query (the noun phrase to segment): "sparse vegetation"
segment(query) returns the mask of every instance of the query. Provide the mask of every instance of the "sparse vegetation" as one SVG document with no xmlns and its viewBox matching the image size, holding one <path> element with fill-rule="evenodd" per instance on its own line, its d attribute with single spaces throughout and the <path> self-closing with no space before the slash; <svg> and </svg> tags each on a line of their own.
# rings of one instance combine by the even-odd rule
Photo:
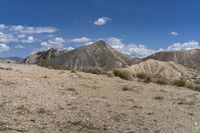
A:
<svg viewBox="0 0 200 133">
<path fill-rule="evenodd" d="M 116 76 L 126 80 L 132 80 L 133 78 L 133 74 L 130 73 L 130 72 L 118 69 L 114 69 L 113 72 L 114 76 Z"/>
<path fill-rule="evenodd" d="M 107 76 L 110 77 L 114 77 L 114 75 L 112 71 L 108 71 L 110 72 L 107 72 Z"/>
<path fill-rule="evenodd" d="M 42 78 L 48 78 L 46 74 L 45 76 L 42 76 Z"/>
<path fill-rule="evenodd" d="M 187 83 L 183 80 L 175 80 L 174 82 L 173 80 L 173 85 L 179 87 L 184 87 L 186 84 Z"/>
<path fill-rule="evenodd" d="M 122 87 L 122 91 L 131 91 L 133 90 L 129 87 L 126 86 Z"/>
<path fill-rule="evenodd" d="M 138 79 L 142 79 L 145 83 L 149 83 L 152 82 L 152 76 L 149 75 L 142 72 L 141 73 L 137 73 L 136 76 Z"/>
<path fill-rule="evenodd" d="M 0 68 L 2 70 L 12 70 L 12 68 L 10 67 L 5 67 L 7 68 L 1 67 Z"/>
<path fill-rule="evenodd" d="M 71 73 L 77 73 L 76 70 L 71 70 Z"/>
<path fill-rule="evenodd" d="M 106 74 L 106 71 L 99 67 L 90 67 L 92 68 L 87 68 L 86 70 L 86 68 L 82 70 L 83 72 L 95 74 L 102 75 Z"/>
<path fill-rule="evenodd" d="M 155 96 L 154 99 L 159 100 L 163 100 L 165 98 L 162 96 Z"/>
<path fill-rule="evenodd" d="M 196 84 L 187 82 L 186 85 L 187 88 L 197 91 L 200 91 L 200 84 Z"/>
<path fill-rule="evenodd" d="M 142 72 L 141 73 L 137 73 L 136 76 L 137 78 L 141 79 L 145 79 L 149 76 L 148 75 Z"/>
</svg>

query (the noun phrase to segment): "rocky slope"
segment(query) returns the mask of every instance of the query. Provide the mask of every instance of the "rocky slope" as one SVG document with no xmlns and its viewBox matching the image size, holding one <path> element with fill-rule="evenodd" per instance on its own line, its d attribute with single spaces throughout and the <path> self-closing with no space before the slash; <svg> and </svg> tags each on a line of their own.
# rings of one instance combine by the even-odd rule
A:
<svg viewBox="0 0 200 133">
<path fill-rule="evenodd" d="M 199 75 L 197 70 L 192 69 L 171 61 L 169 62 L 164 62 L 151 59 L 149 59 L 149 60 L 141 62 L 141 63 L 133 65 L 133 66 L 123 69 L 127 71 L 128 71 L 134 74 L 141 73 L 143 73 L 156 76 L 157 75 L 158 77 L 158 75 L 162 77 L 166 78 L 170 80 L 178 80 L 182 79 L 186 81 L 191 81 L 196 82 L 199 80 L 200 82 L 200 75 Z"/>
<path fill-rule="evenodd" d="M 23 63 L 32 64 L 37 64 L 43 61 L 47 61 L 47 62 L 52 60 L 53 59 L 57 57 L 61 54 L 68 52 L 68 51 L 67 49 L 63 50 L 53 49 L 54 48 L 44 51 L 38 52 L 31 55 L 25 59 L 24 58 Z"/>
<path fill-rule="evenodd" d="M 61 53 L 56 50 L 52 50 L 43 52 L 42 53 L 40 52 L 33 55 L 32 55 L 23 61 L 26 63 L 34 64 L 38 64 L 42 66 L 51 66 L 52 68 L 61 69 L 71 69 L 80 70 L 87 69 L 96 67 L 101 68 L 105 70 L 110 70 L 114 68 L 119 68 L 127 66 L 139 61 L 138 59 L 134 61 L 135 60 L 128 56 L 121 53 L 105 43 L 106 42 L 100 41 L 93 44 L 86 46 L 84 46 L 68 52 L 63 52 Z"/>
<path fill-rule="evenodd" d="M 193 68 L 197 70 L 200 70 L 200 49 L 193 49 L 195 50 L 183 51 L 175 51 L 163 52 L 159 52 L 152 55 L 144 59 L 144 60 L 153 59 L 163 61 L 173 61 L 180 64 L 185 65 L 185 66 Z"/>
</svg>

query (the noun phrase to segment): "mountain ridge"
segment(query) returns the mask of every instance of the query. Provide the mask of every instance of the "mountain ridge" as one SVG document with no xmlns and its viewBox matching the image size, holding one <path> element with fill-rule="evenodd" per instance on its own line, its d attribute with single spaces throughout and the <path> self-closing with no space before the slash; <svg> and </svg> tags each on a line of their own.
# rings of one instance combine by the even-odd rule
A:
<svg viewBox="0 0 200 133">
<path fill-rule="evenodd" d="M 70 51 L 64 52 L 62 53 L 55 49 L 51 49 L 50 51 L 46 51 L 42 52 L 42 54 L 46 54 L 48 56 L 42 56 L 40 51 L 37 53 L 28 57 L 23 61 L 24 63 L 37 64 L 44 66 L 46 66 L 42 64 L 47 64 L 54 68 L 59 69 L 81 70 L 85 69 L 94 68 L 96 67 L 101 68 L 105 70 L 111 70 L 115 68 L 118 68 L 125 67 L 132 64 L 136 63 L 139 59 L 135 60 L 131 57 L 120 52 L 110 46 L 103 41 L 98 41 L 96 43 L 80 47 Z M 35 55 L 40 55 L 38 56 Z M 41 62 L 44 61 L 43 63 Z"/>
</svg>

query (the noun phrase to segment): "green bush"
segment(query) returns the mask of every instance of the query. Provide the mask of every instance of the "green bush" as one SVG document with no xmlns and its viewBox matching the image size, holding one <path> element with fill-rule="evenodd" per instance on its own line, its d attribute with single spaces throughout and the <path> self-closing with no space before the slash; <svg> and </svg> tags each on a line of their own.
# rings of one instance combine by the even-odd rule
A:
<svg viewBox="0 0 200 133">
<path fill-rule="evenodd" d="M 186 84 L 187 83 L 183 80 L 175 80 L 174 82 L 173 80 L 173 85 L 177 86 L 178 87 L 184 87 Z"/>
</svg>

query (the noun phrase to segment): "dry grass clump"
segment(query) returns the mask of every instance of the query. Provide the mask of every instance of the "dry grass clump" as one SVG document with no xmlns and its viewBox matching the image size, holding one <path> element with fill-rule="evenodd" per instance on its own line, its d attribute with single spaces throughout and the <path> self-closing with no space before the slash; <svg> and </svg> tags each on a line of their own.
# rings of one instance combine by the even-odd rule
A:
<svg viewBox="0 0 200 133">
<path fill-rule="evenodd" d="M 122 86 L 122 91 L 132 91 L 132 88 L 125 86 L 123 88 Z"/>
<path fill-rule="evenodd" d="M 5 68 L 1 67 L 0 68 L 2 70 L 12 70 L 12 68 L 10 67 Z"/>
<path fill-rule="evenodd" d="M 163 100 L 165 98 L 162 96 L 155 96 L 154 99 L 157 100 Z"/>
<path fill-rule="evenodd" d="M 106 74 L 106 71 L 103 69 L 99 67 L 93 67 L 89 68 L 86 68 L 82 70 L 83 72 L 95 74 L 102 75 Z"/>
<path fill-rule="evenodd" d="M 145 83 L 149 83 L 152 82 L 152 76 L 149 75 L 145 73 L 141 72 L 142 73 L 137 73 L 136 76 L 137 78 L 142 79 Z"/>
<path fill-rule="evenodd" d="M 77 71 L 75 70 L 71 70 L 71 73 L 77 73 Z"/>
<path fill-rule="evenodd" d="M 133 78 L 133 74 L 127 71 L 118 69 L 114 69 L 113 72 L 114 76 L 116 76 L 126 80 L 132 80 Z"/>
<path fill-rule="evenodd" d="M 192 82 L 187 82 L 186 85 L 187 88 L 197 91 L 200 91 L 200 84 L 190 83 Z"/>
<path fill-rule="evenodd" d="M 113 78 L 115 76 L 112 71 L 108 71 L 110 72 L 107 72 L 107 76 Z"/>
<path fill-rule="evenodd" d="M 155 75 L 154 78 L 154 82 L 160 84 L 161 85 L 165 85 L 169 84 L 169 80 L 159 75 Z"/>
<path fill-rule="evenodd" d="M 183 80 L 176 80 L 172 82 L 172 85 L 179 87 L 184 87 L 186 84 L 187 83 Z"/>
</svg>

